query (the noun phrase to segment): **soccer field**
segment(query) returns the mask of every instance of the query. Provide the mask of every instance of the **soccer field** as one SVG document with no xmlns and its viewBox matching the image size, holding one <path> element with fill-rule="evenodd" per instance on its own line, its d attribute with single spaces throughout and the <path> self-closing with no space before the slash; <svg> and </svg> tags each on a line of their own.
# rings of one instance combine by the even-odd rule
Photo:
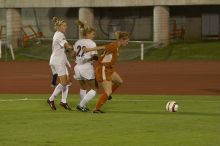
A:
<svg viewBox="0 0 220 146">
<path fill-rule="evenodd" d="M 84 113 L 77 111 L 66 111 L 58 105 L 58 100 L 56 101 L 57 111 L 51 111 L 49 107 L 46 103 L 46 99 L 49 95 L 31 95 L 25 94 L 16 95 L 0 94 L 0 146 L 80 146 L 166 146 L 220 146 L 220 140 L 219 136 L 220 132 L 220 96 L 173 96 L 129 95 L 114 95 L 113 100 L 108 102 L 103 109 L 107 113 L 103 114 Z M 166 102 L 170 100 L 176 100 L 180 107 L 178 113 L 170 113 L 165 111 Z M 75 95 L 70 95 L 68 99 L 71 107 L 75 107 L 79 100 L 79 97 Z M 92 109 L 97 98 L 96 97 L 88 106 Z"/>
</svg>

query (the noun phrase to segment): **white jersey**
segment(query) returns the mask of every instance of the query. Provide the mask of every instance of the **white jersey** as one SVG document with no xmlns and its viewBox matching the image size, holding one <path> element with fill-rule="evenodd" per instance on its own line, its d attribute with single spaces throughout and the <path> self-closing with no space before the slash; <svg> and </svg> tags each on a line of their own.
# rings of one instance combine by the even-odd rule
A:
<svg viewBox="0 0 220 146">
<path fill-rule="evenodd" d="M 52 53 L 50 59 L 50 65 L 66 65 L 67 61 L 67 57 L 65 53 L 65 51 L 64 44 L 67 43 L 66 39 L 63 33 L 58 31 L 56 31 L 53 37 L 52 48 Z"/>
<path fill-rule="evenodd" d="M 77 41 L 76 41 L 74 45 L 74 50 L 76 53 L 76 60 L 75 62 L 79 65 L 86 64 L 90 63 L 88 64 L 91 64 L 91 60 L 90 62 L 86 61 L 91 58 L 92 58 L 93 55 L 98 54 L 97 51 L 84 52 L 83 48 L 85 47 L 88 48 L 92 48 L 96 47 L 96 43 L 90 39 L 81 39 Z"/>
</svg>

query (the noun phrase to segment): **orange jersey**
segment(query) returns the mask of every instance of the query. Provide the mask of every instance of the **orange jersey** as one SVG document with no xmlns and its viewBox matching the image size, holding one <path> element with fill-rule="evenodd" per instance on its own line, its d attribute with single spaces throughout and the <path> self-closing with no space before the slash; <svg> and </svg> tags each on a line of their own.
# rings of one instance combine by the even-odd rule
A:
<svg viewBox="0 0 220 146">
<path fill-rule="evenodd" d="M 99 63 L 96 68 L 96 80 L 99 82 L 101 82 L 105 80 L 110 81 L 111 81 L 111 76 L 114 71 L 113 66 L 115 63 L 119 54 L 118 50 L 120 46 L 119 46 L 117 42 L 113 42 L 105 46 L 104 52 L 102 54 L 99 60 Z"/>
<path fill-rule="evenodd" d="M 109 66 L 114 65 L 116 61 L 118 56 L 119 56 L 119 47 L 120 47 L 117 42 L 113 42 L 107 45 L 105 45 L 105 47 L 104 51 L 100 57 L 99 62 L 101 64 L 106 65 L 104 66 Z"/>
</svg>

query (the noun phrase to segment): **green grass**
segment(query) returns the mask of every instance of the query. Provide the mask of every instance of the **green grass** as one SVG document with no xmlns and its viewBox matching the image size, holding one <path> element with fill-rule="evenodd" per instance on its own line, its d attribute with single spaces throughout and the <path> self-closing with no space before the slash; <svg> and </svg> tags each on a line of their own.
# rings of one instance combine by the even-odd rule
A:
<svg viewBox="0 0 220 146">
<path fill-rule="evenodd" d="M 0 146 L 63 146 L 67 145 L 72 146 L 147 146 L 220 146 L 220 141 L 219 137 L 220 131 L 220 96 L 174 96 L 118 95 L 114 95 L 113 100 L 107 103 L 102 109 L 108 113 L 102 114 L 83 113 L 76 111 L 66 111 L 58 106 L 57 111 L 51 111 L 46 103 L 46 99 L 48 95 L 6 95 L 0 94 Z M 165 105 L 168 100 L 176 100 L 180 107 L 178 113 L 170 113 L 165 111 Z M 69 100 L 72 107 L 76 105 L 78 101 L 78 96 L 69 95 Z M 94 107 L 96 98 L 89 104 L 90 108 Z M 38 100 L 16 100 L 25 98 L 32 99 L 40 99 Z"/>
<path fill-rule="evenodd" d="M 33 42 L 26 43 L 25 47 L 20 47 L 16 49 L 14 49 L 14 52 L 16 60 L 22 61 L 41 60 L 49 60 L 51 53 L 51 47 L 52 41 L 50 40 L 43 40 L 39 43 Z M 140 43 L 132 43 L 134 42 L 130 43 L 120 51 L 120 60 L 130 60 L 134 59 L 138 56 L 140 55 Z M 3 56 L 2 60 L 7 60 L 5 61 L 12 60 L 12 58 L 10 52 L 10 51 L 8 48 L 7 50 L 3 48 Z M 109 43 L 112 41 L 105 42 L 99 41 L 98 40 L 97 45 L 104 45 Z M 149 44 L 150 43 L 145 43 L 146 48 Z M 70 41 L 71 45 L 72 44 L 75 43 Z"/>
<path fill-rule="evenodd" d="M 181 41 L 179 42 L 174 42 L 169 45 L 165 47 L 159 48 L 154 48 L 149 50 L 144 56 L 145 60 L 220 60 L 220 41 Z"/>
<path fill-rule="evenodd" d="M 14 49 L 14 52 L 16 60 L 23 61 L 40 60 L 49 60 L 51 53 L 51 46 L 52 42 L 50 41 L 41 41 L 41 43 L 34 41 L 35 42 L 30 42 L 26 43 L 24 47 L 21 47 Z M 8 48 L 7 50 L 3 49 L 3 56 L 2 60 L 12 60 L 11 53 L 10 55 L 10 51 Z"/>
<path fill-rule="evenodd" d="M 169 46 L 158 48 L 153 48 L 147 50 L 143 59 L 148 60 L 156 61 L 165 60 L 215 60 L 220 60 L 220 41 L 179 41 L 175 42 L 171 42 Z M 31 42 L 24 47 L 20 47 L 16 49 L 15 50 L 15 54 L 16 60 L 24 61 L 37 60 L 49 60 L 51 53 L 51 46 L 52 42 L 47 40 L 47 41 L 43 40 L 40 44 L 36 44 L 36 42 Z M 123 47 L 120 51 L 119 61 L 133 60 L 136 59 L 136 60 L 140 60 L 140 43 L 132 43 L 134 42 L 130 43 L 125 47 Z M 3 49 L 3 56 L 2 60 L 12 60 L 9 50 L 5 51 L 5 49 Z M 143 47 L 147 48 L 153 44 L 150 43 L 145 43 Z M 97 42 L 98 45 L 102 45 L 110 42 L 104 42 L 100 41 L 102 42 Z"/>
</svg>

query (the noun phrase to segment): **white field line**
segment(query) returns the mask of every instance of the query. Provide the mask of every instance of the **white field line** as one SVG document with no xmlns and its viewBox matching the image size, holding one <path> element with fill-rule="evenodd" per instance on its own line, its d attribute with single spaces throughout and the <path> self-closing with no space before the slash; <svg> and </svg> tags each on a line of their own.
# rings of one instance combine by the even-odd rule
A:
<svg viewBox="0 0 220 146">
<path fill-rule="evenodd" d="M 151 99 L 135 99 L 131 100 L 127 99 L 114 99 L 111 101 L 116 102 L 164 102 L 162 101 L 166 102 L 170 100 L 166 99 L 168 100 L 163 99 L 157 100 L 156 98 L 155 100 Z M 38 98 L 40 99 L 25 98 L 21 98 L 19 99 L 0 99 L 0 102 L 10 102 L 25 101 L 46 101 L 46 97 L 45 99 L 40 98 L 42 99 Z M 175 100 L 178 102 L 201 102 L 205 103 L 210 102 L 220 102 L 220 99 L 219 101 L 217 100 Z"/>
</svg>

